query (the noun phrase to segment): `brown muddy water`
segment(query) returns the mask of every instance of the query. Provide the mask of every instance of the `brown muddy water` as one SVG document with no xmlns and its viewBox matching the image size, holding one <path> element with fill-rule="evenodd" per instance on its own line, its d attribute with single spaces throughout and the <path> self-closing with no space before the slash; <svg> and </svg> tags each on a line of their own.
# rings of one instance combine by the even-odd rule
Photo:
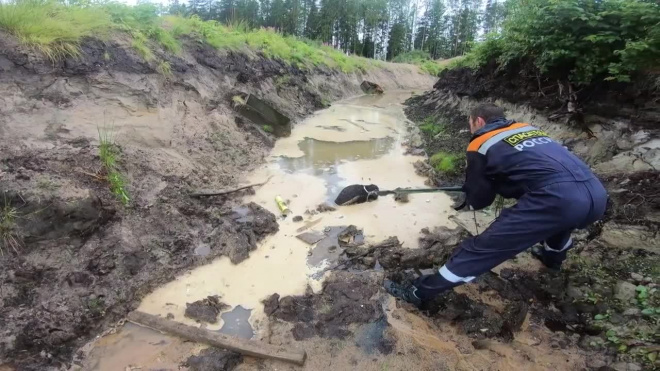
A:
<svg viewBox="0 0 660 371">
<path fill-rule="evenodd" d="M 245 202 L 254 201 L 274 213 L 281 215 L 274 200 L 279 195 L 286 201 L 292 213 L 279 219 L 280 231 L 265 239 L 248 259 L 235 266 L 224 256 L 208 264 L 183 274 L 145 297 L 138 309 L 145 312 L 163 316 L 173 316 L 174 320 L 190 325 L 200 325 L 184 316 L 186 304 L 217 294 L 222 302 L 229 305 L 217 324 L 204 326 L 209 329 L 247 338 L 261 339 L 267 327 L 267 319 L 264 314 L 262 300 L 275 292 L 282 296 L 303 294 L 309 285 L 315 292 L 320 289 L 324 276 L 319 273 L 336 258 L 336 250 L 326 247 L 327 251 L 320 251 L 295 237 L 303 230 L 321 232 L 332 227 L 354 225 L 363 230 L 366 243 L 380 241 L 390 236 L 397 236 L 408 248 L 416 248 L 420 228 L 455 225 L 447 219 L 453 212 L 450 199 L 445 193 L 412 195 L 408 203 L 399 204 L 390 196 L 365 204 L 338 208 L 334 211 L 312 214 L 319 204 L 333 200 L 343 187 L 350 184 L 376 184 L 382 189 L 401 187 L 425 187 L 424 178 L 416 175 L 412 164 L 421 158 L 404 155 L 405 119 L 401 103 L 410 96 L 410 92 L 397 92 L 376 96 L 364 96 L 336 103 L 331 107 L 317 113 L 295 127 L 290 137 L 278 140 L 266 164 L 246 177 L 245 183 L 260 182 L 270 177 L 269 182 L 255 190 L 256 194 L 245 198 Z M 145 369 L 177 369 L 182 360 L 200 348 L 196 345 L 132 325 L 126 325 L 116 333 L 100 339 L 86 347 L 87 358 L 81 368 L 87 370 L 123 370 L 133 366 Z M 196 252 L 202 256 L 209 246 L 199 246 Z M 293 222 L 293 216 L 303 216 L 303 222 Z"/>
</svg>

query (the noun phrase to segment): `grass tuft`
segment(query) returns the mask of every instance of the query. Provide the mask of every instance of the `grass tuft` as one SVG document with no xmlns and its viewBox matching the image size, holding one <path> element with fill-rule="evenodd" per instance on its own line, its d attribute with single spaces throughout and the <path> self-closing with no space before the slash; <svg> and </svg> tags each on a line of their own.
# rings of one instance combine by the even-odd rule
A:
<svg viewBox="0 0 660 371">
<path fill-rule="evenodd" d="M 427 52 L 419 50 L 415 50 L 397 55 L 391 62 L 398 63 L 405 63 L 417 65 L 422 70 L 432 75 L 437 76 L 443 69 L 447 68 L 447 64 L 448 64 L 446 60 L 433 60 Z"/>
<path fill-rule="evenodd" d="M 106 174 L 106 178 L 108 182 L 111 191 L 122 204 L 126 206 L 131 201 L 126 190 L 126 183 L 124 178 L 117 168 L 117 159 L 119 152 L 112 136 L 109 130 L 103 130 L 99 129 L 99 156 Z"/>
<path fill-rule="evenodd" d="M 236 108 L 246 105 L 246 100 L 240 95 L 236 95 L 232 97 L 233 106 Z"/>
<path fill-rule="evenodd" d="M 172 71 L 170 63 L 166 61 L 162 61 L 157 67 L 157 71 L 161 74 L 168 77 L 173 76 Z"/>
<path fill-rule="evenodd" d="M 459 161 L 463 158 L 460 155 L 447 153 L 448 152 L 438 152 L 432 156 L 429 160 L 430 165 L 438 172 L 450 175 L 457 173 Z"/>
<path fill-rule="evenodd" d="M 148 45 L 148 39 L 142 32 L 136 31 L 133 33 L 133 37 L 132 46 L 144 60 L 149 61 L 155 59 L 152 51 Z"/>
<path fill-rule="evenodd" d="M 22 240 L 17 229 L 16 222 L 19 216 L 18 210 L 6 201 L 0 212 L 0 255 L 4 255 L 4 249 L 10 249 L 18 254 L 22 244 Z"/>
<path fill-rule="evenodd" d="M 428 116 L 422 123 L 419 127 L 422 132 L 431 137 L 436 137 L 436 136 L 444 134 L 446 130 L 446 126 L 442 123 L 438 123 L 433 116 Z"/>
</svg>

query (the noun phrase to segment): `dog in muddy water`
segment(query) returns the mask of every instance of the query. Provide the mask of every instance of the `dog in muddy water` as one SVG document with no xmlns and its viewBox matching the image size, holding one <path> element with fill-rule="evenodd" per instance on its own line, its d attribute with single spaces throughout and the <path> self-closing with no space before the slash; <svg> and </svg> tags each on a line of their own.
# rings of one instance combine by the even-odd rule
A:
<svg viewBox="0 0 660 371">
<path fill-rule="evenodd" d="M 378 198 L 379 187 L 373 184 L 367 185 L 356 185 L 358 184 L 348 186 L 341 191 L 334 201 L 337 205 L 342 206 L 362 203 L 375 200 Z"/>
</svg>

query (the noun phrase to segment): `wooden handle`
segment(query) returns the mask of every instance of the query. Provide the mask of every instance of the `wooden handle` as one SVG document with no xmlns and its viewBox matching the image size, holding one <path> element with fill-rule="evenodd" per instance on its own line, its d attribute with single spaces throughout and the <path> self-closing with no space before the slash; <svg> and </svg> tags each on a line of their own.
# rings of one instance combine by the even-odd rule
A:
<svg viewBox="0 0 660 371">
<path fill-rule="evenodd" d="M 131 322 L 163 332 L 179 336 L 188 340 L 207 344 L 216 347 L 225 349 L 249 356 L 274 359 L 292 363 L 299 365 L 303 365 L 306 358 L 305 350 L 289 349 L 253 340 L 248 340 L 225 335 L 220 333 L 182 324 L 162 317 L 156 316 L 138 311 L 133 311 L 128 314 L 127 319 Z"/>
</svg>

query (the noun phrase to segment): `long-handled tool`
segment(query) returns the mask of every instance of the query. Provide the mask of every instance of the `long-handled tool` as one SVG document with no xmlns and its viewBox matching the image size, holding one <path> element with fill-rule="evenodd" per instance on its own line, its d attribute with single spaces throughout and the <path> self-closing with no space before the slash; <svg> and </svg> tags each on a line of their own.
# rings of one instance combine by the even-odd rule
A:
<svg viewBox="0 0 660 371">
<path fill-rule="evenodd" d="M 335 199 L 335 203 L 340 206 L 364 203 L 365 202 L 375 200 L 380 196 L 391 195 L 395 195 L 395 197 L 419 193 L 452 192 L 462 192 L 462 186 L 454 186 L 433 188 L 415 189 L 411 189 L 397 188 L 393 190 L 380 190 L 375 184 L 367 185 L 354 184 L 344 188 Z"/>
</svg>

